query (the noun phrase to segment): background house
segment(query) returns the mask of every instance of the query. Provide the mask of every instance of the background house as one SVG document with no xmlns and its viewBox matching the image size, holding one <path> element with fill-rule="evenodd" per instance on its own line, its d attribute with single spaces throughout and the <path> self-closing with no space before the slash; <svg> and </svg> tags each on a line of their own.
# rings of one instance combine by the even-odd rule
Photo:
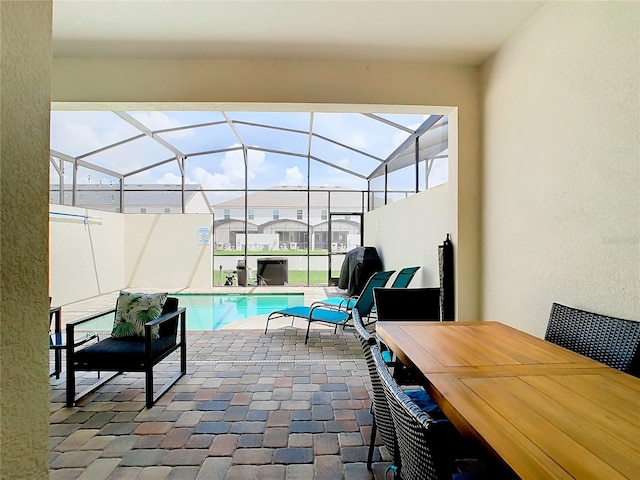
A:
<svg viewBox="0 0 640 480">
<path fill-rule="evenodd" d="M 367 199 L 363 192 L 351 191 L 334 187 L 314 187 L 309 196 L 309 209 L 306 208 L 308 193 L 301 187 L 280 187 L 265 191 L 249 192 L 246 199 L 247 205 L 246 213 L 249 232 L 254 235 L 249 244 L 255 246 L 250 250 L 326 250 L 334 243 L 334 251 L 345 251 L 360 244 L 361 228 L 359 218 L 353 218 L 349 213 L 363 214 L 367 210 L 366 203 Z M 215 241 L 218 247 L 228 245 L 239 250 L 244 248 L 245 199 L 243 195 L 233 199 L 214 205 L 215 222 L 214 227 Z M 333 212 L 343 212 L 346 214 L 332 219 L 332 237 L 329 241 L 329 205 Z M 268 236 L 263 237 L 265 241 L 260 241 L 259 235 L 277 235 L 277 242 L 272 249 L 268 247 L 272 244 Z M 329 193 L 332 199 L 329 204 Z"/>
<path fill-rule="evenodd" d="M 128 185 L 124 195 L 124 212 L 121 206 L 120 186 L 107 183 L 99 183 L 97 184 L 79 184 L 76 189 L 77 193 L 75 203 L 77 207 L 120 213 L 182 213 L 182 189 L 180 185 L 171 185 L 148 184 Z M 206 213 L 212 211 L 206 196 L 201 190 L 201 186 L 188 184 L 185 187 L 185 213 Z M 73 205 L 73 197 L 72 190 L 68 187 L 63 190 L 61 199 L 59 183 L 50 185 L 49 200 L 51 204 Z"/>
</svg>

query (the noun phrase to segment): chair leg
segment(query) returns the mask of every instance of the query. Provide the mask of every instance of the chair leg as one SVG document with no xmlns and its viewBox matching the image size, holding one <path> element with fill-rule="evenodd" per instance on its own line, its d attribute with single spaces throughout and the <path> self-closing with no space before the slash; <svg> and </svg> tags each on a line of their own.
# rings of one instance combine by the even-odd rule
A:
<svg viewBox="0 0 640 480">
<path fill-rule="evenodd" d="M 56 380 L 60 378 L 62 359 L 62 350 L 58 348 L 56 348 L 54 352 L 55 359 L 54 364 L 55 362 L 55 374 Z"/>
<path fill-rule="evenodd" d="M 67 362 L 66 387 L 66 407 L 73 407 L 75 402 L 75 371 L 72 365 L 70 363 L 72 362 Z"/>
<path fill-rule="evenodd" d="M 153 380 L 153 365 L 147 364 L 145 371 L 145 385 L 146 407 L 150 408 L 154 405 Z"/>
<path fill-rule="evenodd" d="M 309 334 L 311 322 L 309 321 L 308 320 L 306 335 L 305 339 L 305 343 L 306 345 L 309 338 Z"/>
<path fill-rule="evenodd" d="M 375 442 L 376 432 L 377 428 L 375 420 L 375 415 L 373 418 L 371 435 L 368 453 L 367 463 L 367 467 L 371 472 L 372 468 L 372 465 L 373 457 L 375 446 Z"/>
</svg>

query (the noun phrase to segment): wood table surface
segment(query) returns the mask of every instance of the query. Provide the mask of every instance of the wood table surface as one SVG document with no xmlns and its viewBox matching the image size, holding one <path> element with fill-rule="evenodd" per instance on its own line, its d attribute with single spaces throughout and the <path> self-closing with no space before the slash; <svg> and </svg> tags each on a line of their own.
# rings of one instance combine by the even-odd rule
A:
<svg viewBox="0 0 640 480">
<path fill-rule="evenodd" d="M 464 435 L 474 437 L 523 479 L 557 478 L 598 479 L 640 479 L 640 380 L 585 357 L 503 324 L 495 322 L 377 322 L 377 333 L 404 363 L 424 375 L 426 388 L 454 424 Z"/>
</svg>

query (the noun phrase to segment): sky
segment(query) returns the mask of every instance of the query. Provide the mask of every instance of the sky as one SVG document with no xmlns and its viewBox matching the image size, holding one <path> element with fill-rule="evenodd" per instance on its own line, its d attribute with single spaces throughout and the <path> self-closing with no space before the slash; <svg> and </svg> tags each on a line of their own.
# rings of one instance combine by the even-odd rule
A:
<svg viewBox="0 0 640 480">
<path fill-rule="evenodd" d="M 367 190 L 366 177 L 403 142 L 408 135 L 406 131 L 357 113 L 316 113 L 312 116 L 302 112 L 225 112 L 209 111 L 142 111 L 124 114 L 155 133 L 160 142 L 167 142 L 187 158 L 185 165 L 186 183 L 202 185 L 206 189 L 244 189 L 245 175 L 242 142 L 248 146 L 247 184 L 249 189 L 261 189 L 282 186 L 306 186 L 309 175 L 311 186 L 334 186 L 359 190 Z M 80 112 L 74 111 L 51 111 L 51 149 L 122 174 L 126 174 L 166 160 L 172 160 L 165 164 L 125 178 L 125 184 L 181 184 L 180 170 L 173 151 L 147 136 L 115 113 L 107 111 Z M 388 189 L 412 189 L 415 182 L 415 169 L 406 168 L 389 175 Z M 378 116 L 414 130 L 430 115 L 402 114 L 381 114 Z M 118 183 L 117 178 L 81 167 L 78 171 L 78 183 Z M 447 182 L 448 160 L 436 160 L 429 178 L 429 186 Z M 307 162 L 311 120 L 315 136 L 311 140 L 311 155 L 331 164 L 357 173 L 353 175 L 316 161 Z M 71 164 L 65 161 L 65 183 L 71 183 Z M 384 189 L 383 179 L 378 179 L 371 184 L 374 189 Z M 60 179 L 51 167 L 51 182 L 57 184 Z M 365 153 L 359 153 L 325 139 L 348 145 Z M 220 124 L 190 128 L 183 127 L 213 123 Z M 275 126 L 296 131 L 277 130 L 268 126 Z M 235 133 L 226 120 L 234 121 Z M 99 150 L 122 141 L 121 145 Z M 269 151 L 256 150 L 251 147 L 260 147 Z M 290 152 L 285 155 L 276 151 Z"/>
</svg>

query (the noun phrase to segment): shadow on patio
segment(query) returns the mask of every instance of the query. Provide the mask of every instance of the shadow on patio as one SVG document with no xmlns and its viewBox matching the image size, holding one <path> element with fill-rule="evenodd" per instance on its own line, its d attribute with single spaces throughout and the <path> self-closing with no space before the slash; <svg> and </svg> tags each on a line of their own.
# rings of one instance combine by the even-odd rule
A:
<svg viewBox="0 0 640 480">
<path fill-rule="evenodd" d="M 368 370 L 360 347 L 351 328 L 334 335 L 332 329 L 314 328 L 308 345 L 304 344 L 305 329 L 288 327 L 271 330 L 266 334 L 260 330 L 249 329 L 208 332 L 188 332 L 188 372 L 152 409 L 144 409 L 144 374 L 128 373 L 119 376 L 85 399 L 76 408 L 64 408 L 65 376 L 51 380 L 50 457 L 50 476 L 51 480 L 70 479 L 178 479 L 182 480 L 283 479 L 353 480 L 375 478 L 366 468 L 367 445 L 371 430 Z M 376 480 L 384 477 L 386 451 L 376 448 L 374 470 Z M 159 381 L 178 367 L 176 357 L 157 366 Z M 94 373 L 80 374 L 79 382 L 93 382 Z"/>
</svg>

